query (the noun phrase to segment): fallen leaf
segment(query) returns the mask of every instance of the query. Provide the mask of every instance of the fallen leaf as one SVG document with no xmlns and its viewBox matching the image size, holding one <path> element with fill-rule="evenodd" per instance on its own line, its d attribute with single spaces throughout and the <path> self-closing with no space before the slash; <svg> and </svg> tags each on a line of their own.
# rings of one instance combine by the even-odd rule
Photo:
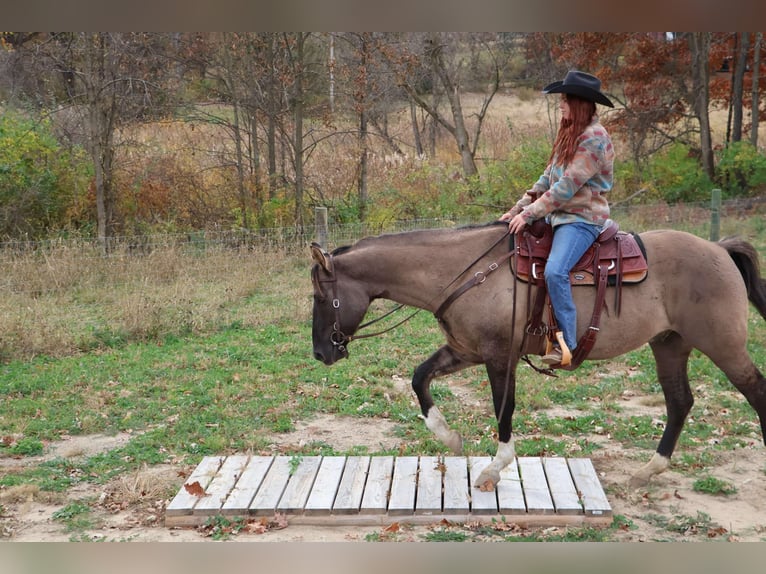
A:
<svg viewBox="0 0 766 574">
<path fill-rule="evenodd" d="M 492 480 L 488 479 L 485 482 L 480 485 L 479 489 L 483 492 L 493 492 L 495 489 L 495 485 Z"/>
<path fill-rule="evenodd" d="M 193 496 L 202 497 L 208 496 L 200 484 L 198 480 L 194 482 L 189 484 L 184 484 L 184 487 L 187 492 Z"/>
<path fill-rule="evenodd" d="M 675 498 L 677 498 L 683 500 L 686 498 L 682 496 L 678 493 L 678 490 L 675 490 L 674 493 Z"/>
<path fill-rule="evenodd" d="M 398 533 L 400 530 L 400 525 L 398 522 L 394 522 L 384 529 L 384 532 L 389 533 Z"/>
</svg>

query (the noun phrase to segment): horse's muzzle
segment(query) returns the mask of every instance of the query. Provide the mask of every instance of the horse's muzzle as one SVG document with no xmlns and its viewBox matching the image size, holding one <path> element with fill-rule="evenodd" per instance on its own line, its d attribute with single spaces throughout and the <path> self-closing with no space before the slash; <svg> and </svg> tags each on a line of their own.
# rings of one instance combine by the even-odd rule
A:
<svg viewBox="0 0 766 574">
<path fill-rule="evenodd" d="M 340 360 L 348 357 L 348 352 L 345 346 L 342 350 L 337 347 L 332 347 L 327 353 L 319 349 L 315 348 L 313 353 L 316 360 L 320 361 L 329 366 Z"/>
</svg>

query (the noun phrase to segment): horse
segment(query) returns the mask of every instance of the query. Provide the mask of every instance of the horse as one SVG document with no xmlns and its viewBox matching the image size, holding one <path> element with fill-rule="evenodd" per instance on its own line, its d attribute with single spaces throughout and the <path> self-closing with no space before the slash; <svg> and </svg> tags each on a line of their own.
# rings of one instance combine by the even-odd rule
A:
<svg viewBox="0 0 766 574">
<path fill-rule="evenodd" d="M 349 356 L 348 343 L 365 335 L 356 333 L 372 301 L 380 298 L 434 313 L 439 310 L 439 325 L 447 342 L 414 370 L 411 384 L 428 429 L 455 454 L 462 455 L 462 437 L 450 427 L 431 397 L 430 381 L 474 365 L 484 365 L 489 379 L 498 429 L 497 452 L 490 463 L 473 484 L 482 490 L 493 490 L 500 479 L 500 471 L 516 458 L 512 432 L 517 364 L 523 358 L 522 335 L 527 317 L 524 312 L 535 291 L 515 277 L 510 266 L 496 263 L 510 257 L 507 224 L 500 221 L 470 226 L 411 231 L 368 237 L 328 253 L 318 243 L 311 243 L 313 296 L 312 340 L 314 358 L 329 366 Z M 631 488 L 646 485 L 652 477 L 668 469 L 674 449 L 694 400 L 687 372 L 690 354 L 695 348 L 711 359 L 756 410 L 766 442 L 766 382 L 747 352 L 749 302 L 766 318 L 766 281 L 761 277 L 757 252 L 751 244 L 739 237 L 727 237 L 715 242 L 678 230 L 654 230 L 640 233 L 650 270 L 644 282 L 622 286 L 620 314 L 614 312 L 607 295 L 597 338 L 587 360 L 612 359 L 648 343 L 656 362 L 657 378 L 664 394 L 667 418 L 661 439 L 650 461 L 636 471 L 629 480 Z M 573 286 L 573 295 L 578 312 L 578 338 L 584 331 L 594 303 L 594 287 Z M 445 309 L 439 307 L 471 277 L 479 278 Z"/>
</svg>

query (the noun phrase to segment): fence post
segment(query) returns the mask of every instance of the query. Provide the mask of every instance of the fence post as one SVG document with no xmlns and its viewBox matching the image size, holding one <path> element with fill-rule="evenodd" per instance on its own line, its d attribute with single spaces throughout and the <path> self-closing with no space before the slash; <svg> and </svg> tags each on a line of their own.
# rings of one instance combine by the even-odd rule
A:
<svg viewBox="0 0 766 574">
<path fill-rule="evenodd" d="M 718 241 L 720 234 L 720 220 L 721 198 L 721 189 L 712 189 L 711 210 L 711 220 L 710 241 Z"/>
<path fill-rule="evenodd" d="M 327 207 L 315 207 L 315 231 L 316 241 L 323 247 L 327 247 L 328 223 Z"/>
</svg>

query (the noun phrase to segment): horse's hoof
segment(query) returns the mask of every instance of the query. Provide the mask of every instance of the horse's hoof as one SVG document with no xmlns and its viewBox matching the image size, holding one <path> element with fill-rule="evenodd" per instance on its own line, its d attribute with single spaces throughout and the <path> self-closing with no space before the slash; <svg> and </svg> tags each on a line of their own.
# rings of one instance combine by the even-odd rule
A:
<svg viewBox="0 0 766 574">
<path fill-rule="evenodd" d="M 489 469 L 485 469 L 478 477 L 474 485 L 478 489 L 483 492 L 490 492 L 494 491 L 497 484 L 500 480 L 499 472 L 495 471 L 490 471 Z"/>
<path fill-rule="evenodd" d="M 451 450 L 454 455 L 459 456 L 463 455 L 463 440 L 460 434 L 456 432 L 452 432 L 450 438 L 445 443 L 447 447 Z"/>
<path fill-rule="evenodd" d="M 628 480 L 628 487 L 632 490 L 634 490 L 646 487 L 650 481 L 650 477 L 634 475 Z"/>
</svg>

